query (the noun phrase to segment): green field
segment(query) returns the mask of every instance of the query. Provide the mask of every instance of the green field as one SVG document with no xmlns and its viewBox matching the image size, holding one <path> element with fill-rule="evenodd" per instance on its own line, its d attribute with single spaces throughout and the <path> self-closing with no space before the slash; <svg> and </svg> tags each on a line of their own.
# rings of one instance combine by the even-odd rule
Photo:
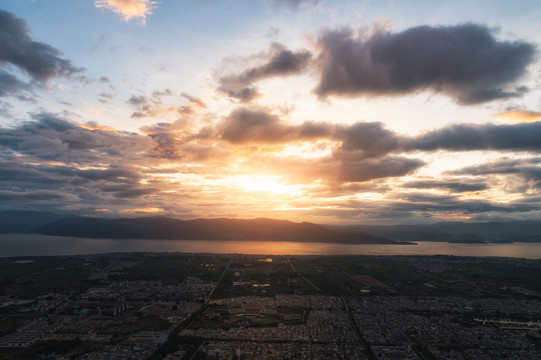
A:
<svg viewBox="0 0 541 360">
<path fill-rule="evenodd" d="M 477 258 L 446 256 L 410 256 L 406 257 L 382 256 L 334 256 L 332 257 L 295 257 L 291 260 L 296 269 L 326 294 L 340 296 L 344 295 L 353 296 L 361 296 L 361 289 L 369 289 L 369 294 L 386 295 L 433 296 L 500 297 L 511 296 L 529 298 L 525 294 L 511 293 L 503 287 L 522 287 L 536 293 L 541 293 L 541 284 L 537 274 L 541 273 L 541 260 L 512 260 L 501 258 Z"/>
</svg>

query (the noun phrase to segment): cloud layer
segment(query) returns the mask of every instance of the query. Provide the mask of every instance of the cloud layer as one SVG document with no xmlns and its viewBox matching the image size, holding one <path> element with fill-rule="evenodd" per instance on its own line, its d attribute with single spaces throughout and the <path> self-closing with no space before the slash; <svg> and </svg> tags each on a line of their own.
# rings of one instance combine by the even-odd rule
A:
<svg viewBox="0 0 541 360">
<path fill-rule="evenodd" d="M 229 177 L 248 176 L 255 173 L 265 177 L 278 177 L 292 186 L 307 186 L 298 208 L 316 208 L 318 197 L 324 195 L 319 204 L 344 195 L 376 191 L 387 198 L 379 203 L 377 212 L 389 216 L 405 216 L 409 214 L 457 212 L 464 214 L 539 210 L 541 203 L 529 201 L 513 204 L 501 204 L 488 200 L 461 199 L 462 194 L 479 193 L 498 190 L 512 193 L 534 191 L 541 189 L 541 161 L 536 157 L 526 160 L 502 160 L 486 164 L 448 171 L 443 178 L 415 178 L 415 173 L 427 165 L 420 153 L 429 154 L 438 151 L 489 151 L 494 150 L 540 154 L 541 148 L 537 140 L 541 134 L 541 123 L 509 125 L 452 125 L 417 136 L 406 136 L 393 133 L 380 123 L 335 124 L 307 122 L 292 126 L 265 108 L 243 107 L 232 112 L 214 125 L 187 131 L 186 126 L 170 124 L 148 128 L 145 135 L 119 131 L 94 123 L 78 124 L 50 114 L 36 115 L 34 121 L 12 128 L 0 129 L 1 158 L 0 191 L 5 204 L 17 203 L 38 206 L 56 202 L 60 208 L 80 208 L 83 203 L 88 207 L 103 208 L 103 204 L 137 208 L 162 208 L 177 213 L 170 205 L 171 199 L 180 196 L 193 200 L 193 211 L 209 200 L 205 192 L 204 179 L 217 179 L 216 183 L 209 186 L 218 202 L 231 195 L 231 187 L 220 185 Z M 280 149 L 293 145 L 317 144 L 329 150 L 326 155 L 310 158 L 277 155 Z M 172 180 L 179 176 L 194 179 L 191 185 Z M 390 191 L 389 184 L 398 182 L 404 191 Z M 333 207 L 351 208 L 355 203 L 348 202 L 339 207 L 334 200 Z M 370 208 L 370 202 L 364 202 L 363 209 Z M 429 191 L 421 194 L 417 190 Z"/>
<path fill-rule="evenodd" d="M 44 43 L 33 41 L 30 29 L 25 21 L 6 11 L 0 10 L 0 63 L 14 65 L 25 72 L 32 77 L 35 81 L 42 82 L 54 77 L 69 76 L 82 71 L 82 69 L 74 67 L 70 61 L 60 57 L 60 51 Z"/>
<path fill-rule="evenodd" d="M 318 40 L 318 44 L 322 49 L 319 56 L 321 63 L 321 79 L 316 91 L 320 96 L 337 95 L 349 96 L 360 95 L 395 95 L 427 90 L 444 94 L 463 104 L 474 104 L 498 99 L 522 96 L 526 88 L 510 86 L 525 73 L 526 66 L 532 62 L 536 51 L 534 46 L 523 41 L 508 42 L 498 41 L 488 27 L 473 24 L 443 27 L 417 26 L 398 33 L 392 33 L 379 29 L 362 31 L 356 34 L 347 28 L 336 31 L 325 31 Z"/>
<path fill-rule="evenodd" d="M 278 76 L 285 76 L 297 74 L 305 70 L 309 65 L 312 55 L 309 51 L 305 50 L 292 51 L 287 49 L 282 45 L 277 43 L 273 43 L 268 52 L 259 54 L 251 57 L 250 62 L 258 64 L 234 74 L 230 74 L 218 75 L 219 86 L 218 90 L 233 98 L 237 98 L 242 102 L 249 102 L 259 96 L 258 89 L 252 85 L 257 81 Z M 235 59 L 227 59 L 231 62 L 236 62 Z"/>
<path fill-rule="evenodd" d="M 262 96 L 254 83 L 267 78 L 300 74 L 310 71 L 318 76 L 318 84 L 314 92 L 322 98 L 330 96 L 344 96 L 349 97 L 394 96 L 429 91 L 448 96 L 459 104 L 468 105 L 483 103 L 495 100 L 522 97 L 529 89 L 517 82 L 526 74 L 526 69 L 535 59 L 538 50 L 533 44 L 522 41 L 500 41 L 494 35 L 494 30 L 479 24 L 462 24 L 464 25 L 434 27 L 426 26 L 413 27 L 396 34 L 377 26 L 361 29 L 356 32 L 347 27 L 322 31 L 316 41 L 318 51 L 314 54 L 307 50 L 292 51 L 277 43 L 272 44 L 269 51 L 243 58 L 229 58 L 218 72 L 219 91 L 242 102 L 249 102 Z M 240 65 L 241 69 L 229 74 L 223 69 L 232 64 Z"/>
<path fill-rule="evenodd" d="M 102 63 L 94 82 L 79 75 L 83 71 L 52 46 L 35 41 L 26 22 L 13 14 L 0 10 L 0 209 L 53 209 L 73 213 L 109 212 L 116 215 L 149 209 L 180 217 L 241 217 L 270 216 L 322 222 L 421 219 L 522 217 L 541 214 L 541 117 L 536 105 L 535 81 L 525 75 L 535 73 L 536 44 L 521 40 L 504 41 L 496 31 L 484 25 L 415 26 L 396 33 L 377 25 L 357 30 L 348 27 L 314 30 L 305 37 L 305 46 L 287 40 L 277 28 L 263 42 L 241 48 L 254 55 L 234 55 L 186 70 L 184 57 L 209 55 L 197 49 L 198 33 L 191 38 L 180 36 L 172 49 L 161 32 L 160 39 L 151 36 L 162 24 L 141 28 L 124 38 L 137 40 L 136 44 L 100 37 L 95 53 L 105 51 L 114 59 L 135 59 L 129 66 Z M 126 20 L 137 18 L 144 22 L 158 3 L 146 0 L 97 0 L 95 6 L 118 13 Z M 301 13 L 313 2 L 286 1 Z M 277 13 L 293 16 L 297 11 L 270 8 Z M 237 40 L 223 43 L 220 51 L 232 49 Z M 430 102 L 425 114 L 412 107 L 421 105 Z M 180 42 L 194 45 L 193 55 Z M 115 22 L 116 29 L 134 28 Z M 413 96 L 422 92 L 441 96 Z M 156 47 L 149 46 L 148 39 L 156 40 Z M 168 50 L 158 56 L 154 49 Z"/>
</svg>

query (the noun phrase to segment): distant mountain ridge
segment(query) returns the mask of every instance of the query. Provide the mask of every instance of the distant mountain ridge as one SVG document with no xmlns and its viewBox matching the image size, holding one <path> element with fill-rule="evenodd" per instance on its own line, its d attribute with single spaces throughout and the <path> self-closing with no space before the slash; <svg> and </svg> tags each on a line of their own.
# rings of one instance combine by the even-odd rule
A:
<svg viewBox="0 0 541 360">
<path fill-rule="evenodd" d="M 388 238 L 397 241 L 434 241 L 464 243 L 477 243 L 496 242 L 500 243 L 521 242 L 541 242 L 541 221 L 510 221 L 508 222 L 491 222 L 477 223 L 455 222 L 440 222 L 432 224 L 422 225 L 397 225 L 393 226 L 373 225 L 359 225 L 336 227 L 331 228 L 349 232 L 355 232 Z"/>
<path fill-rule="evenodd" d="M 31 232 L 37 228 L 60 219 L 65 216 L 50 212 L 32 211 L 0 211 L 0 233 L 27 233 Z"/>
<path fill-rule="evenodd" d="M 347 243 L 384 244 L 399 243 L 382 237 L 364 234 L 359 232 L 351 233 L 338 230 L 330 230 L 325 227 L 311 223 L 296 223 L 284 220 L 260 219 L 208 219 L 182 220 L 164 217 L 152 217 L 108 219 L 78 216 L 57 220 L 36 229 L 34 233 L 47 235 L 94 238 L 160 239 L 195 240 L 244 240 L 257 241 L 261 240 L 280 241 L 313 242 Z"/>
<path fill-rule="evenodd" d="M 305 222 L 299 223 L 283 220 L 261 219 L 208 219 L 182 220 L 165 217 L 150 217 L 110 219 L 81 216 L 65 216 L 51 212 L 29 211 L 0 211 L 0 233 L 32 233 L 48 235 L 98 238 L 221 240 L 263 240 L 315 242 L 383 244 L 390 244 L 435 241 L 456 243 L 519 242 L 541 242 L 541 221 L 520 221 L 475 223 L 459 222 L 441 222 L 424 225 L 372 225 L 326 226 Z"/>
</svg>

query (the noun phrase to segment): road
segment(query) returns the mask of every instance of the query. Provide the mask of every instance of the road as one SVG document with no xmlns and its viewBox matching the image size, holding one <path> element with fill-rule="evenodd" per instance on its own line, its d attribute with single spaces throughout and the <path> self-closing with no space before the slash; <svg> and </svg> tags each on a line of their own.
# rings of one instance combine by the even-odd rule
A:
<svg viewBox="0 0 541 360">
<path fill-rule="evenodd" d="M 233 258 L 232 257 L 221 275 L 216 285 L 209 294 L 205 301 L 205 304 L 207 304 L 215 290 L 219 285 L 228 269 L 233 260 Z"/>
<path fill-rule="evenodd" d="M 291 262 L 289 258 L 288 257 L 288 262 L 294 272 L 300 277 L 308 283 L 315 289 L 319 291 L 324 294 L 327 294 L 321 290 L 321 289 L 316 286 L 309 280 L 305 277 L 299 273 L 297 271 Z"/>
<path fill-rule="evenodd" d="M 377 358 L 366 340 L 363 336 L 355 321 L 348 304 L 347 301 L 343 295 L 341 298 L 342 302 L 350 320 L 350 322 L 353 328 L 357 334 L 360 341 L 363 345 L 370 359 L 374 360 L 378 359 Z"/>
</svg>

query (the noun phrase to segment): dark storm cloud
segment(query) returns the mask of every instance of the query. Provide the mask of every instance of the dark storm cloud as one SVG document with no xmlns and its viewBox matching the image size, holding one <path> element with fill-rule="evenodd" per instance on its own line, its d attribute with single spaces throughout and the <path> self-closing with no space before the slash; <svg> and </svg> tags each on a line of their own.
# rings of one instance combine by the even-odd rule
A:
<svg viewBox="0 0 541 360">
<path fill-rule="evenodd" d="M 201 136 L 216 136 L 233 144 L 259 143 L 262 144 L 283 144 L 288 142 L 303 141 L 309 140 L 331 138 L 335 136 L 336 126 L 326 123 L 307 121 L 299 125 L 293 125 L 289 124 L 276 115 L 270 113 L 267 109 L 255 107 L 242 107 L 233 111 L 218 124 L 215 130 L 204 129 Z"/>
<path fill-rule="evenodd" d="M 466 167 L 458 170 L 447 172 L 451 174 L 477 175 L 500 174 L 515 174 L 527 170 L 531 173 L 534 174 L 541 169 L 541 158 L 531 158 L 529 159 L 504 159 L 479 165 Z M 537 172 L 538 175 L 541 179 L 541 172 Z"/>
<path fill-rule="evenodd" d="M 504 204 L 495 204 L 488 201 L 476 200 L 465 200 L 452 196 L 445 196 L 416 193 L 414 194 L 406 194 L 398 195 L 396 199 L 402 201 L 397 201 L 389 205 L 387 209 L 390 212 L 425 212 L 431 214 L 440 212 L 447 213 L 453 213 L 476 214 L 494 212 L 506 213 L 521 212 L 526 212 L 541 209 L 539 203 L 525 204 L 519 202 Z"/>
<path fill-rule="evenodd" d="M 402 176 L 410 174 L 424 165 L 424 161 L 403 157 L 394 157 L 372 158 L 368 159 L 352 154 L 348 155 L 343 153 L 331 155 L 321 159 L 288 159 L 266 158 L 260 159 L 258 164 L 252 164 L 254 169 L 258 169 L 263 173 L 270 168 L 273 169 L 279 169 L 281 176 L 293 183 L 297 183 L 310 182 L 316 180 L 320 180 L 327 185 L 333 188 L 339 188 L 340 184 L 362 182 L 366 182 L 371 180 L 389 178 Z"/>
<path fill-rule="evenodd" d="M 519 152 L 541 152 L 541 122 L 508 125 L 482 124 L 454 124 L 413 137 L 403 136 L 385 128 L 382 122 L 360 122 L 349 125 L 306 121 L 299 125 L 292 125 L 284 121 L 264 108 L 250 107 L 243 107 L 235 110 L 213 129 L 206 128 L 201 133 L 208 137 L 215 136 L 231 143 L 269 143 L 276 144 L 321 139 L 336 141 L 340 145 L 335 149 L 335 153 L 353 154 L 357 157 L 374 158 L 385 156 L 392 153 L 405 153 L 415 151 L 431 152 L 440 150 L 455 151 L 478 151 L 495 150 Z"/>
<path fill-rule="evenodd" d="M 439 189 L 448 190 L 452 192 L 464 192 L 481 191 L 489 189 L 489 187 L 486 183 L 464 179 L 459 180 L 423 180 L 407 182 L 401 186 L 406 188 L 423 189 Z"/>
<path fill-rule="evenodd" d="M 118 198 L 135 198 L 159 192 L 157 188 L 141 187 L 139 183 L 143 176 L 141 172 L 131 169 L 112 166 L 104 169 L 93 169 L 83 170 L 75 167 L 54 165 L 39 165 L 26 163 L 19 161 L 4 161 L 0 166 L 0 190 L 3 188 L 9 190 L 9 198 L 5 195 L 6 202 L 9 199 L 14 200 L 20 198 L 24 200 L 40 200 L 49 199 L 53 200 L 58 198 L 55 194 L 63 193 L 74 199 L 84 196 L 92 196 L 99 198 L 105 193 L 109 193 Z M 18 191 L 13 192 L 14 188 Z M 54 188 L 55 192 L 51 192 Z"/>
<path fill-rule="evenodd" d="M 4 204 L 34 204 L 38 206 L 47 202 L 51 208 L 73 205 L 79 209 L 83 203 L 89 206 L 106 206 L 120 199 L 127 201 L 160 194 L 159 182 L 149 186 L 142 182 L 148 177 L 141 168 L 150 161 L 149 157 L 162 158 L 151 138 L 122 131 L 93 129 L 62 119 L 50 114 L 35 115 L 35 120 L 12 128 L 0 128 L 0 198 Z"/>
<path fill-rule="evenodd" d="M 10 202 L 27 201 L 33 202 L 38 201 L 65 200 L 71 197 L 67 194 L 59 191 L 35 190 L 37 191 L 8 191 L 0 190 L 0 201 Z"/>
<path fill-rule="evenodd" d="M 399 136 L 395 133 L 389 130 L 385 129 L 383 124 L 379 122 L 362 122 L 343 127 L 336 133 L 335 137 L 342 141 L 342 150 L 349 152 L 361 149 L 366 157 L 372 157 L 384 155 L 402 147 L 405 139 Z"/>
<path fill-rule="evenodd" d="M 93 169 L 83 170 L 72 167 L 57 166 L 49 170 L 49 172 L 63 175 L 70 178 L 77 177 L 91 181 L 106 180 L 104 181 L 113 182 L 130 183 L 135 182 L 141 178 L 141 174 L 135 170 L 126 168 L 112 167 L 105 169 Z"/>
<path fill-rule="evenodd" d="M 13 118 L 13 116 L 11 112 L 12 111 L 14 107 L 13 106 L 10 102 L 6 102 L 0 101 L 0 117 L 2 117 L 5 119 L 9 119 Z"/>
<path fill-rule="evenodd" d="M 141 186 L 140 181 L 145 174 L 133 169 L 121 168 L 113 166 L 103 169 L 82 170 L 75 167 L 52 165 L 36 165 L 14 161 L 1 163 L 2 172 L 0 174 L 0 190 L 7 189 L 3 198 L 7 201 L 14 201 L 18 199 L 31 201 L 36 200 L 60 200 L 69 198 L 74 200 L 86 198 L 103 199 L 108 193 L 117 198 L 132 199 L 161 192 L 158 188 Z M 56 196 L 64 193 L 63 197 Z"/>
<path fill-rule="evenodd" d="M 46 44 L 32 40 L 31 31 L 26 22 L 13 14 L 0 9 L 0 62 L 15 65 L 27 73 L 35 80 L 42 82 L 54 77 L 65 76 L 70 76 L 83 70 L 72 65 L 71 61 L 60 57 L 61 53 L 56 49 Z"/>
<path fill-rule="evenodd" d="M 107 127 L 89 123 L 83 125 L 69 121 L 52 114 L 40 114 L 34 116 L 34 121 L 23 123 L 11 128 L 0 127 L 0 207 L 48 206 L 52 209 L 66 208 L 75 209 L 99 207 L 104 208 L 116 205 L 121 201 L 124 206 L 137 205 L 161 197 L 161 191 L 170 186 L 169 182 L 165 182 L 146 173 L 146 169 L 163 161 L 168 162 L 167 153 L 151 137 L 120 131 Z M 173 140 L 172 145 L 181 148 L 181 144 Z M 190 169 L 184 168 L 189 173 Z"/>
<path fill-rule="evenodd" d="M 129 198 L 127 199 L 138 198 L 147 195 L 152 195 L 150 194 L 158 193 L 160 190 L 156 188 L 133 188 L 128 190 L 120 191 L 115 193 L 114 196 L 120 198 Z"/>
<path fill-rule="evenodd" d="M 375 179 L 404 176 L 413 172 L 426 164 L 421 160 L 402 157 L 387 157 L 380 159 L 362 159 L 358 160 L 345 158 L 346 159 L 334 158 L 333 160 L 338 162 L 328 166 L 325 172 L 325 177 L 330 177 L 342 182 L 363 182 Z"/>
<path fill-rule="evenodd" d="M 299 140 L 310 139 L 325 138 L 329 138 L 333 137 L 337 130 L 336 126 L 327 123 L 308 121 L 306 121 L 300 125 L 296 127 L 297 136 Z"/>
<path fill-rule="evenodd" d="M 287 139 L 292 132 L 293 127 L 283 122 L 277 117 L 265 111 L 259 110 L 253 110 L 242 108 L 234 111 L 222 122 L 220 132 L 220 137 L 229 142 L 237 144 L 252 142 L 266 143 L 283 142 Z"/>
<path fill-rule="evenodd" d="M 91 130 L 82 127 L 75 123 L 63 119 L 51 114 L 34 115 L 35 121 L 24 123 L 17 127 L 11 128 L 0 128 L 0 149 L 6 149 L 43 160 L 49 160 L 75 162 L 82 164 L 106 160 L 110 161 L 122 159 L 126 161 L 141 156 L 135 155 L 151 148 L 152 140 L 147 137 L 131 133 L 116 131 Z"/>
<path fill-rule="evenodd" d="M 32 122 L 22 123 L 12 128 L 0 128 L 0 187 L 7 204 L 23 200 L 30 204 L 33 198 L 40 204 L 50 195 L 52 204 L 70 205 L 127 203 L 133 198 L 145 203 L 165 196 L 162 191 L 172 188 L 170 182 L 149 173 L 155 165 L 175 163 L 178 168 L 172 174 L 225 177 L 231 174 L 230 165 L 238 158 L 243 158 L 241 168 L 263 175 L 277 175 L 290 184 L 318 184 L 306 193 L 310 198 L 340 196 L 361 192 L 386 193 L 385 201 L 380 201 L 382 213 L 393 214 L 441 212 L 479 213 L 525 211 L 536 210 L 537 203 L 515 203 L 501 204 L 479 201 L 465 201 L 459 197 L 425 194 L 395 193 L 392 179 L 413 174 L 426 164 L 420 155 L 418 160 L 403 154 L 444 150 L 459 151 L 490 150 L 539 152 L 541 146 L 536 141 L 541 134 L 541 124 L 534 123 L 511 125 L 479 125 L 465 124 L 449 126 L 417 136 L 403 136 L 387 129 L 380 123 L 333 124 L 308 121 L 298 124 L 291 124 L 266 108 L 251 106 L 236 109 L 213 125 L 198 129 L 189 121 L 156 124 L 145 129 L 145 135 L 133 134 L 94 124 L 78 124 L 51 114 L 36 114 Z M 452 194 L 486 190 L 489 184 L 507 192 L 519 192 L 518 187 L 541 188 L 540 158 L 506 160 L 458 170 L 439 179 L 428 178 L 404 183 L 402 189 L 436 189 L 447 190 Z M 273 152 L 290 142 L 325 150 L 327 155 L 316 158 L 297 156 L 278 156 Z M 185 97 L 193 105 L 204 106 L 197 98 Z M 502 175 L 485 180 L 471 176 Z M 54 199 L 55 194 L 65 194 L 65 198 Z"/>
<path fill-rule="evenodd" d="M 289 75 L 301 72 L 306 66 L 311 57 L 311 53 L 305 50 L 294 52 L 284 48 L 281 44 L 273 44 L 269 54 L 270 56 L 267 62 L 263 65 L 251 68 L 235 76 L 228 77 L 220 79 L 225 83 L 236 82 L 245 84 L 249 84 L 261 79 L 269 77 Z"/>
<path fill-rule="evenodd" d="M 148 187 L 142 187 L 131 184 L 106 184 L 98 186 L 99 190 L 108 193 L 112 193 L 114 197 L 121 198 L 138 198 L 143 196 L 152 194 L 160 192 L 160 190 L 156 188 Z"/>
<path fill-rule="evenodd" d="M 534 123 L 525 123 L 513 125 L 503 125 L 485 124 L 481 125 L 471 124 L 458 124 L 445 127 L 411 139 L 406 147 L 413 150 L 421 150 L 425 151 L 444 150 L 462 151 L 475 150 L 498 150 L 521 151 L 541 151 L 541 122 Z"/>
<path fill-rule="evenodd" d="M 495 38 L 492 30 L 482 25 L 465 24 L 456 26 L 440 27 L 420 26 L 411 28 L 399 33 L 392 33 L 379 29 L 357 33 L 348 28 L 335 31 L 325 31 L 318 40 L 321 51 L 319 58 L 321 69 L 321 79 L 316 91 L 319 96 L 336 95 L 352 96 L 357 95 L 399 95 L 425 90 L 442 93 L 463 104 L 481 103 L 491 100 L 521 96 L 526 90 L 523 86 L 511 87 L 525 72 L 528 65 L 533 61 L 536 50 L 533 44 L 520 41 L 500 41 Z"/>
<path fill-rule="evenodd" d="M 0 163 L 0 183 L 4 184 L 10 184 L 10 186 L 17 185 L 24 183 L 34 184 L 53 185 L 62 184 L 64 181 L 57 176 L 44 172 L 38 167 L 13 161 L 4 161 Z"/>
<path fill-rule="evenodd" d="M 531 158 L 529 159 L 512 159 L 514 160 L 505 159 L 474 166 L 467 167 L 453 171 L 448 171 L 447 174 L 458 175 L 481 176 L 494 175 L 512 176 L 516 179 L 509 179 L 507 183 L 526 188 L 541 188 L 541 158 Z M 516 178 L 521 180 L 519 182 Z"/>
<path fill-rule="evenodd" d="M 229 97 L 237 100 L 242 103 L 248 103 L 262 96 L 259 91 L 257 87 L 250 86 L 243 88 L 238 89 L 221 86 L 219 90 L 224 93 Z"/>
<path fill-rule="evenodd" d="M 377 221 L 388 220 L 394 223 L 401 220 L 408 222 L 412 221 L 417 222 L 421 217 L 432 218 L 439 214 L 443 219 L 448 215 L 467 215 L 476 220 L 495 221 L 499 219 L 507 219 L 514 218 L 518 220 L 523 219 L 524 213 L 541 210 L 541 204 L 539 197 L 530 202 L 521 201 L 513 202 L 503 205 L 480 200 L 462 200 L 457 198 L 445 196 L 412 196 L 411 198 L 399 197 L 393 200 L 385 201 L 378 200 L 374 201 L 366 200 L 358 201 L 350 200 L 341 202 L 333 201 L 333 209 L 324 208 L 311 208 L 310 213 L 326 216 L 336 216 L 341 219 L 359 217 L 359 220 L 377 219 Z M 313 207 L 314 203 L 310 202 L 306 204 L 299 204 L 298 207 Z"/>
<path fill-rule="evenodd" d="M 0 70 L 0 97 L 8 96 L 12 95 L 21 94 L 19 93 L 30 91 L 31 87 L 30 85 L 20 80 L 14 76 L 4 71 Z"/>
<path fill-rule="evenodd" d="M 282 45 L 274 42 L 267 53 L 262 53 L 254 56 L 259 64 L 232 75 L 219 76 L 218 80 L 220 85 L 218 90 L 226 94 L 230 97 L 238 98 L 243 102 L 248 102 L 259 96 L 258 88 L 252 86 L 253 83 L 266 78 L 281 76 L 286 76 L 300 73 L 307 67 L 310 62 L 312 55 L 308 50 L 299 50 L 295 52 L 287 49 Z"/>
<path fill-rule="evenodd" d="M 413 137 L 401 136 L 387 129 L 380 123 L 367 123 L 361 122 L 348 126 L 338 127 L 332 138 L 342 142 L 341 149 L 347 152 L 360 151 L 367 157 L 381 156 L 390 153 L 404 153 L 414 151 L 422 151 L 431 152 L 440 150 L 453 151 L 478 151 L 493 150 L 519 152 L 541 152 L 541 122 L 506 125 L 484 124 L 454 124 Z"/>
</svg>

